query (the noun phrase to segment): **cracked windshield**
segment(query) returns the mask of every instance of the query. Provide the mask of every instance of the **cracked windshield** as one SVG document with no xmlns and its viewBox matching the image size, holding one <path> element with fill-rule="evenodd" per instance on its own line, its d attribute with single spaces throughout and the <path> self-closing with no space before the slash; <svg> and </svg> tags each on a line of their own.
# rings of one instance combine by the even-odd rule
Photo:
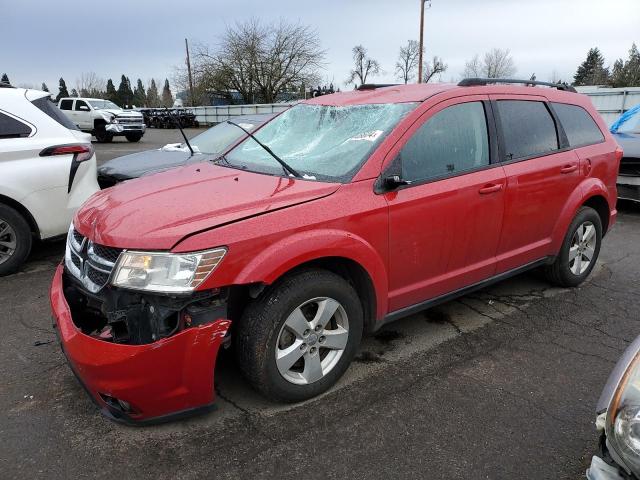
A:
<svg viewBox="0 0 640 480">
<path fill-rule="evenodd" d="M 403 103 L 399 104 L 372 104 L 348 106 L 298 105 L 283 113 L 257 132 L 256 137 L 284 161 L 303 175 L 305 179 L 343 182 L 349 180 L 357 171 L 369 154 L 397 124 L 405 115 L 416 107 L 416 103 Z M 283 168 L 265 150 L 252 139 L 248 138 L 225 157 L 231 165 L 250 170 L 272 174 L 283 174 Z"/>
</svg>

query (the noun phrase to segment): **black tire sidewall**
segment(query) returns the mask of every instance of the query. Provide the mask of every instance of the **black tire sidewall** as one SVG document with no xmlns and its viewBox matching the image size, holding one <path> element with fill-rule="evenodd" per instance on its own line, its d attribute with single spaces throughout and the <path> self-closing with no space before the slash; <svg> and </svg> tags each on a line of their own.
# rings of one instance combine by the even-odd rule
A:
<svg viewBox="0 0 640 480">
<path fill-rule="evenodd" d="M 22 215 L 14 209 L 4 204 L 0 204 L 0 219 L 7 222 L 11 226 L 15 233 L 16 237 L 16 249 L 13 255 L 6 261 L 0 264 L 0 276 L 6 275 L 15 271 L 22 265 L 30 253 L 32 245 L 32 234 L 29 225 Z"/>
<path fill-rule="evenodd" d="M 559 254 L 559 272 L 560 278 L 563 284 L 569 286 L 576 286 L 584 282 L 594 268 L 598 258 L 602 242 L 602 223 L 600 217 L 596 211 L 589 207 L 581 207 L 571 224 L 568 230 Z M 596 228 L 596 237 L 597 241 L 593 257 L 589 266 L 581 275 L 576 275 L 569 269 L 569 251 L 573 237 L 578 227 L 586 221 L 590 221 Z"/>
<path fill-rule="evenodd" d="M 327 390 L 344 374 L 357 352 L 363 332 L 363 313 L 360 301 L 354 288 L 340 276 L 327 271 L 307 271 L 290 277 L 276 284 L 252 306 L 248 315 L 253 315 L 256 309 L 262 310 L 262 320 L 254 324 L 251 332 L 246 332 L 241 341 L 250 343 L 241 347 L 254 349 L 255 365 L 249 365 L 248 368 L 257 369 L 250 376 L 258 379 L 258 385 L 254 385 L 262 393 L 272 399 L 290 402 L 302 401 L 316 396 Z M 326 297 L 333 298 L 341 304 L 347 314 L 349 325 L 349 339 L 346 348 L 338 362 L 329 373 L 320 380 L 308 385 L 296 385 L 283 378 L 276 365 L 275 354 L 277 339 L 281 329 L 289 314 L 296 308 L 305 302 L 316 297 Z"/>
<path fill-rule="evenodd" d="M 125 135 L 125 138 L 130 142 L 138 142 L 141 140 L 142 136 L 142 134 L 135 134 L 131 135 Z"/>
</svg>

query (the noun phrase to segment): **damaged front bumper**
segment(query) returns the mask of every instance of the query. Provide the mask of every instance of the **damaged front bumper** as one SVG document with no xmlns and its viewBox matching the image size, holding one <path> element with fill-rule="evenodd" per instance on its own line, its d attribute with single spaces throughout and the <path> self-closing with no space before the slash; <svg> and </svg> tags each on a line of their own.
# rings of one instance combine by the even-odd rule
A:
<svg viewBox="0 0 640 480">
<path fill-rule="evenodd" d="M 172 335 L 147 344 L 119 344 L 86 334 L 75 323 L 64 292 L 63 277 L 63 266 L 59 265 L 56 271 L 50 292 L 50 300 L 61 345 L 72 369 L 93 400 L 105 415 L 114 420 L 136 424 L 164 421 L 211 409 L 214 401 L 214 372 L 217 355 L 232 322 L 224 317 L 184 329 Z"/>
</svg>

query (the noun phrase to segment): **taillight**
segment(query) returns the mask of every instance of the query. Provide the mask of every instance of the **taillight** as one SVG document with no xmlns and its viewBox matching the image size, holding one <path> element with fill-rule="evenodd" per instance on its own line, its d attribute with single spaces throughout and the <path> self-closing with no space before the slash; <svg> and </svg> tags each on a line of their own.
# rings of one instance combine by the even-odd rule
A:
<svg viewBox="0 0 640 480">
<path fill-rule="evenodd" d="M 75 162 L 82 162 L 91 159 L 94 153 L 93 145 L 87 144 L 70 144 L 68 145 L 59 145 L 46 148 L 40 152 L 40 156 L 75 155 Z"/>
</svg>

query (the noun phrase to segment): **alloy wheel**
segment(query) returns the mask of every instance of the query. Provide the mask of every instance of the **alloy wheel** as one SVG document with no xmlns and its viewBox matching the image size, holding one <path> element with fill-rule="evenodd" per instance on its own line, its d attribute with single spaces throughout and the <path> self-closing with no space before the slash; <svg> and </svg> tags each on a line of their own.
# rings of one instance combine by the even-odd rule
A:
<svg viewBox="0 0 640 480">
<path fill-rule="evenodd" d="M 596 228 L 592 222 L 586 221 L 578 226 L 573 236 L 569 251 L 569 268 L 574 275 L 578 276 L 584 273 L 590 266 L 594 256 L 597 242 Z"/>
<path fill-rule="evenodd" d="M 277 368 L 281 375 L 289 382 L 300 385 L 310 384 L 319 381 L 335 367 L 346 349 L 349 337 L 349 325 L 346 311 L 338 301 L 327 297 L 318 297 L 307 301 L 295 308 L 287 318 L 278 335 L 275 353 Z"/>
<path fill-rule="evenodd" d="M 12 226 L 8 223 L 2 219 L 0 219 L 0 264 L 1 264 L 7 261 L 12 257 L 15 252 L 17 245 L 16 235 L 14 230 Z"/>
</svg>

